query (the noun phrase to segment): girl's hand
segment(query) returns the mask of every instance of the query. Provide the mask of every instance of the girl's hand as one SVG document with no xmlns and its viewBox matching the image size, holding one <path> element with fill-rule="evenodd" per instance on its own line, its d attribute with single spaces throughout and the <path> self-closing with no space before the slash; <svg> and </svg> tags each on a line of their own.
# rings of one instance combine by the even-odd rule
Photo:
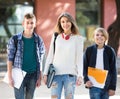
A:
<svg viewBox="0 0 120 99">
<path fill-rule="evenodd" d="M 47 84 L 47 75 L 44 75 L 43 78 L 44 83 Z"/>
<path fill-rule="evenodd" d="M 76 83 L 77 86 L 80 86 L 82 83 L 82 77 L 78 77 Z"/>
</svg>

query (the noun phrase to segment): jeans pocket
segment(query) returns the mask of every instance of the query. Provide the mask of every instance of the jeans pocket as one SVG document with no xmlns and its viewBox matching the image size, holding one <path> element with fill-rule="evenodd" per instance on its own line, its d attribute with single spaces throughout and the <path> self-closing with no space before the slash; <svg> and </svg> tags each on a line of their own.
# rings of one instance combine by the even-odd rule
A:
<svg viewBox="0 0 120 99">
<path fill-rule="evenodd" d="M 70 74 L 69 73 L 69 77 L 74 77 L 74 75 Z"/>
</svg>

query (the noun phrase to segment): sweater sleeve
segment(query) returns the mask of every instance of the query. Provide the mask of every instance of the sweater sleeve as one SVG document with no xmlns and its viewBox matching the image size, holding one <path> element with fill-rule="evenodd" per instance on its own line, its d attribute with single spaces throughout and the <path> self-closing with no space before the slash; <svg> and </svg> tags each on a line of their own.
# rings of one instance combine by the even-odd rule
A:
<svg viewBox="0 0 120 99">
<path fill-rule="evenodd" d="M 49 64 L 51 64 L 53 60 L 53 51 L 54 47 L 53 49 L 54 44 L 53 43 L 54 39 L 54 35 L 53 34 L 51 41 L 48 53 L 47 58 L 45 64 L 45 66 L 44 73 L 42 74 L 47 75 L 48 74 Z"/>
<path fill-rule="evenodd" d="M 78 71 L 77 69 L 78 73 L 78 78 L 79 76 L 83 77 L 83 39 L 80 35 L 77 39 L 77 49 L 76 53 L 77 51 L 76 56 L 76 63 L 77 67 Z"/>
<path fill-rule="evenodd" d="M 111 53 L 110 60 L 111 58 L 110 63 L 110 70 L 109 70 L 111 77 L 110 86 L 109 84 L 109 89 L 116 90 L 117 76 L 116 63 L 116 56 L 115 52 L 113 48 L 110 49 L 112 50 Z"/>
</svg>

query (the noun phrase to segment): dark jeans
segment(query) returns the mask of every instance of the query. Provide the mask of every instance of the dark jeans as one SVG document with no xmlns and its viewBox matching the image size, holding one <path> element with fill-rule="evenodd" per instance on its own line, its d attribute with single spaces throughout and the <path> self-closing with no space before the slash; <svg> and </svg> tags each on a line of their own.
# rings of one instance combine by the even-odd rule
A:
<svg viewBox="0 0 120 99">
<path fill-rule="evenodd" d="M 94 87 L 92 87 L 89 89 L 90 99 L 109 99 L 109 96 L 107 91 L 106 90 Z"/>
<path fill-rule="evenodd" d="M 20 88 L 21 89 L 14 88 L 15 98 L 16 99 L 33 99 L 36 86 L 37 77 L 37 73 L 36 72 L 34 73 L 28 73 L 30 74 L 27 73 L 24 79 Z"/>
</svg>

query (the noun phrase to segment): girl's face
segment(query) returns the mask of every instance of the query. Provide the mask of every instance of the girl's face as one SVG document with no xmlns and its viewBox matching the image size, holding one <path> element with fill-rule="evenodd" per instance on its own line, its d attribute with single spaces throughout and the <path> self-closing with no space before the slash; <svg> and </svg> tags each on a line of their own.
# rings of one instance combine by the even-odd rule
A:
<svg viewBox="0 0 120 99">
<path fill-rule="evenodd" d="M 61 26 L 64 31 L 64 33 L 67 33 L 65 34 L 70 33 L 71 33 L 71 29 L 72 23 L 67 19 L 69 18 L 63 17 L 62 17 L 60 21 Z"/>
<path fill-rule="evenodd" d="M 102 48 L 105 43 L 106 40 L 105 37 L 102 32 L 95 32 L 94 37 L 95 42 L 98 46 L 98 48 Z"/>
</svg>

